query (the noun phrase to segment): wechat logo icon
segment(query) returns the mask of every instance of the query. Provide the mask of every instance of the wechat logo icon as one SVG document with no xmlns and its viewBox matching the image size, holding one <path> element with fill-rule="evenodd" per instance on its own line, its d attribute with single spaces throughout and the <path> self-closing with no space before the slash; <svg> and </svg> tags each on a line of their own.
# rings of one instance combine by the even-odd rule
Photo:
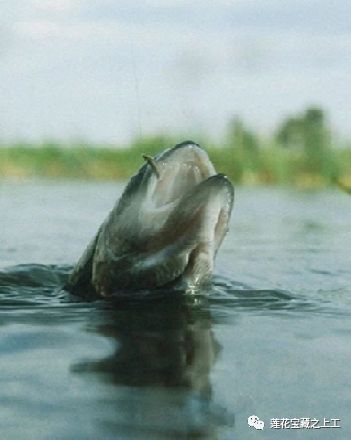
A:
<svg viewBox="0 0 351 440">
<path fill-rule="evenodd" d="M 257 430 L 263 430 L 264 426 L 264 422 L 257 417 L 258 416 L 253 415 L 249 417 L 248 418 L 248 424 L 249 426 L 254 428 Z"/>
</svg>

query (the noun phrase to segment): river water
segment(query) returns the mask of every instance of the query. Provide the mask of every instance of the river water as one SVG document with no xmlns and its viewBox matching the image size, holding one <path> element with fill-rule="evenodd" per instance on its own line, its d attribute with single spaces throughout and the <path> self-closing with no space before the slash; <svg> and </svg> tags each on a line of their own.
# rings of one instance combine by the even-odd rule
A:
<svg viewBox="0 0 351 440">
<path fill-rule="evenodd" d="M 61 288 L 72 266 L 122 191 L 123 185 L 110 183 L 40 182 L 20 183 L 0 182 L 0 433 L 3 440 L 82 439 L 286 439 L 351 439 L 351 197 L 334 190 L 305 192 L 286 189 L 237 189 L 231 229 L 218 255 L 212 289 L 194 296 L 165 295 L 160 297 L 138 298 L 111 303 L 103 301 L 86 302 L 67 295 Z M 265 423 L 263 431 L 248 426 L 247 420 L 250 415 L 257 415 Z M 293 428 L 301 418 L 318 419 L 315 428 Z"/>
</svg>

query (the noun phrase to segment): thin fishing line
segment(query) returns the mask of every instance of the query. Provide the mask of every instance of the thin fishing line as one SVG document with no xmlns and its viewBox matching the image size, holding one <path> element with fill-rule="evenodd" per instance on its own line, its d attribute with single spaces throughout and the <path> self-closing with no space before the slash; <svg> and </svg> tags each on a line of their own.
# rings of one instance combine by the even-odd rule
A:
<svg viewBox="0 0 351 440">
<path fill-rule="evenodd" d="M 130 43 L 131 60 L 131 64 L 134 82 L 134 88 L 136 103 L 137 126 L 139 138 L 142 139 L 143 131 L 142 124 L 141 105 L 141 101 L 140 88 L 139 81 L 137 73 L 137 68 L 135 59 L 135 55 L 134 44 L 132 40 Z"/>
</svg>

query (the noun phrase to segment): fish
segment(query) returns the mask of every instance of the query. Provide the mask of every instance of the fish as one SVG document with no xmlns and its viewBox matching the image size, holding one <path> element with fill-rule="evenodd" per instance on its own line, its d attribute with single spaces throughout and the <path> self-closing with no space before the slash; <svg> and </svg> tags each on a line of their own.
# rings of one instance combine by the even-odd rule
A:
<svg viewBox="0 0 351 440">
<path fill-rule="evenodd" d="M 228 230 L 234 201 L 234 187 L 225 175 L 217 172 L 206 151 L 198 144 L 192 141 L 185 141 L 165 150 L 154 157 L 143 155 L 145 162 L 136 174 L 131 178 L 122 194 L 75 266 L 64 289 L 74 294 L 85 297 L 95 296 L 108 298 L 122 292 L 159 289 L 194 290 L 210 282 L 213 271 L 216 254 Z"/>
</svg>

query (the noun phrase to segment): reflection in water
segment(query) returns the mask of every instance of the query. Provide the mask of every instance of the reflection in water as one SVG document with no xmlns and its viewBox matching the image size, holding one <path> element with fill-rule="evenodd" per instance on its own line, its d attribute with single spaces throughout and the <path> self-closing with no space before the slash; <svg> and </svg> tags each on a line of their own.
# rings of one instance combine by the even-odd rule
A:
<svg viewBox="0 0 351 440">
<path fill-rule="evenodd" d="M 211 316 L 208 310 L 200 305 L 189 304 L 189 299 L 178 297 L 156 302 L 143 301 L 138 304 L 125 304 L 117 310 L 105 310 L 97 322 L 90 325 L 89 329 L 115 340 L 115 350 L 112 355 L 100 360 L 87 360 L 73 366 L 73 372 L 98 374 L 101 379 L 116 386 L 117 400 L 116 413 L 123 416 L 116 421 L 121 429 L 141 433 L 174 435 L 177 439 L 181 435 L 205 438 L 215 438 L 216 424 L 224 423 L 222 411 L 212 403 L 210 373 L 220 350 L 219 343 L 215 340 L 211 327 Z"/>
<path fill-rule="evenodd" d="M 298 319 L 303 314 L 310 318 L 314 315 L 321 319 L 323 314 L 341 316 L 341 311 L 333 295 L 324 296 L 306 295 L 272 289 L 253 289 L 224 277 L 216 276 L 209 292 L 203 292 L 198 295 L 183 295 L 174 292 L 140 293 L 120 297 L 112 302 L 98 301 L 89 303 L 67 295 L 58 288 L 65 283 L 70 268 L 66 266 L 20 265 L 0 272 L 0 323 L 7 333 L 2 339 L 2 353 L 10 353 L 14 360 L 3 375 L 3 404 L 12 406 L 14 414 L 18 413 L 22 401 L 28 413 L 33 432 L 32 438 L 40 438 L 32 421 L 40 421 L 47 408 L 52 408 L 51 430 L 54 426 L 61 433 L 63 420 L 71 434 L 76 422 L 75 418 L 86 421 L 86 426 L 79 425 L 74 438 L 104 438 L 139 439 L 190 438 L 213 439 L 222 438 L 223 426 L 233 432 L 234 410 L 236 414 L 235 432 L 240 431 L 240 418 L 243 414 L 237 399 L 242 394 L 249 393 L 250 387 L 245 379 L 245 373 L 259 363 L 255 356 L 263 356 L 263 365 L 271 365 L 270 371 L 274 371 L 276 359 L 270 360 L 271 338 L 269 323 L 283 315 Z M 224 356 L 229 354 L 231 361 L 226 371 L 213 369 L 221 349 L 216 336 L 225 344 Z M 216 388 L 220 374 L 230 395 L 231 407 L 222 408 L 223 400 Z M 7 385 L 16 372 L 26 373 L 29 368 L 32 375 L 13 390 Z M 253 343 L 258 340 L 264 349 L 255 353 L 245 347 Z M 291 331 L 290 345 L 297 342 L 294 326 L 290 323 Z M 108 352 L 100 347 L 101 341 L 110 341 Z M 51 354 L 54 359 L 51 375 L 47 372 Z M 33 411 L 32 400 L 37 402 L 40 417 Z M 43 393 L 48 401 L 47 407 L 41 403 Z M 256 322 L 260 323 L 259 331 L 252 336 L 250 332 L 256 332 Z M 254 326 L 241 329 L 253 319 Z M 241 356 L 246 357 L 245 365 L 241 367 Z M 269 319 L 262 321 L 258 315 L 266 315 Z M 236 377 L 237 371 L 242 371 L 240 378 Z M 57 388 L 50 388 L 57 380 Z M 56 359 L 61 359 L 56 368 Z M 231 328 L 230 333 L 222 331 Z"/>
</svg>

